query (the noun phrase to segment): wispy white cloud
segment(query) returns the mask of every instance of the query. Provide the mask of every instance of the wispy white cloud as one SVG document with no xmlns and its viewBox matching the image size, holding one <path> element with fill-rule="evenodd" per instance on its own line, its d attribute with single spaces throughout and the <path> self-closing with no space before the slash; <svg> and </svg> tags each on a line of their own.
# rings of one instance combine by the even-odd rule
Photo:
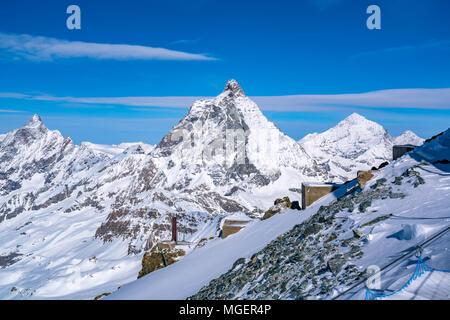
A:
<svg viewBox="0 0 450 320">
<path fill-rule="evenodd" d="M 16 110 L 6 109 L 0 109 L 0 113 L 23 113 L 23 111 Z"/>
<path fill-rule="evenodd" d="M 170 42 L 169 45 L 188 45 L 197 43 L 201 40 L 199 39 L 180 39 L 182 40 L 178 40 Z"/>
<path fill-rule="evenodd" d="M 141 107 L 159 107 L 182 108 L 188 108 L 195 100 L 202 99 L 202 97 L 183 97 L 179 96 L 171 97 L 103 97 L 57 97 L 50 95 L 36 95 L 38 96 L 29 95 L 26 99 L 33 100 L 63 102 L 94 104 L 102 104 L 119 105 Z"/>
<path fill-rule="evenodd" d="M 353 94 L 319 95 L 301 95 L 262 97 L 256 97 L 253 99 L 267 110 L 301 111 L 306 108 L 317 107 L 333 107 L 352 106 L 372 108 L 407 108 L 430 109 L 450 109 L 450 88 L 442 89 L 397 89 L 374 91 L 365 93 Z"/>
<path fill-rule="evenodd" d="M 445 88 L 441 89 L 399 89 L 383 90 L 354 94 L 316 95 L 263 96 L 259 96 L 251 97 L 259 106 L 262 110 L 275 111 L 331 111 L 339 108 L 340 110 L 351 107 L 380 108 L 400 108 L 433 109 L 450 110 L 450 88 Z M 119 105 L 137 107 L 187 108 L 196 100 L 209 98 L 211 97 L 181 96 L 159 97 L 60 97 L 49 95 L 31 95 L 7 93 L 0 93 L 0 97 L 5 96 L 14 97 L 14 95 L 19 99 L 87 104 L 106 105 Z"/>
<path fill-rule="evenodd" d="M 136 45 L 96 43 L 77 41 L 70 41 L 40 36 L 10 34 L 0 33 L 0 49 L 13 58 L 23 58 L 31 60 L 44 61 L 50 61 L 54 59 L 81 58 L 124 60 L 217 60 L 205 54 L 198 54 L 153 47 Z"/>
<path fill-rule="evenodd" d="M 1 93 L 0 91 L 0 98 L 7 98 L 20 99 L 24 99 L 29 97 L 28 95 L 17 93 L 13 93 L 7 92 Z"/>
</svg>

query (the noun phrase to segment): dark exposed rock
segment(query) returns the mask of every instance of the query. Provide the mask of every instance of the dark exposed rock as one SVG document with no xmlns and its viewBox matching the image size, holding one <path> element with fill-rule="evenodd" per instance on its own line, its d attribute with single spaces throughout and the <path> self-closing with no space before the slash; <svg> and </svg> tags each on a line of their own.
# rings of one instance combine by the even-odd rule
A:
<svg viewBox="0 0 450 320">
<path fill-rule="evenodd" d="M 16 252 L 12 252 L 7 255 L 1 256 L 0 257 L 0 268 L 4 268 L 9 266 L 19 261 L 18 256 L 19 258 L 22 254 Z"/>
<path fill-rule="evenodd" d="M 358 207 L 360 212 L 365 212 L 367 208 L 369 208 L 372 204 L 371 200 L 366 200 L 360 203 L 359 207 Z"/>
<path fill-rule="evenodd" d="M 385 183 L 386 183 L 387 180 L 384 178 L 380 178 L 382 179 L 378 179 L 375 184 L 374 184 L 371 186 L 369 187 L 372 189 L 377 189 L 377 188 Z"/>
<path fill-rule="evenodd" d="M 235 186 L 233 187 L 232 187 L 230 191 L 225 194 L 225 196 L 230 196 L 235 194 L 239 191 L 243 191 L 245 190 L 239 187 Z"/>
<path fill-rule="evenodd" d="M 299 202 L 300 201 L 292 201 L 291 206 L 290 208 L 294 210 L 301 210 L 301 208 Z"/>
<path fill-rule="evenodd" d="M 364 236 L 364 234 L 358 230 L 357 229 L 353 229 L 352 231 L 355 238 L 363 238 Z"/>
<path fill-rule="evenodd" d="M 389 166 L 389 162 L 385 161 L 387 162 L 383 162 L 383 163 L 379 165 L 378 170 L 379 170 L 387 166 L 388 164 Z"/>
</svg>

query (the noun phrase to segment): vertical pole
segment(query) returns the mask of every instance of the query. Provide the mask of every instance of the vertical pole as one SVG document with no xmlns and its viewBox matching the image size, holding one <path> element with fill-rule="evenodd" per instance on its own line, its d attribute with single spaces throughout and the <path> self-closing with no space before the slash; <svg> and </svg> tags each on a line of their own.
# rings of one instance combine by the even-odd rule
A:
<svg viewBox="0 0 450 320">
<path fill-rule="evenodd" d="M 177 220 L 176 216 L 173 216 L 172 219 L 172 241 L 177 242 Z"/>
</svg>

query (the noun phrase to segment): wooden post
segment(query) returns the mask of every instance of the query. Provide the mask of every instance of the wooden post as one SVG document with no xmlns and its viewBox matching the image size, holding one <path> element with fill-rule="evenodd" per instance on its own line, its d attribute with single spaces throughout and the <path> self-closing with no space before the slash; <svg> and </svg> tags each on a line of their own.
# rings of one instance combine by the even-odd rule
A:
<svg viewBox="0 0 450 320">
<path fill-rule="evenodd" d="M 177 220 L 176 216 L 173 216 L 172 219 L 172 241 L 177 242 Z"/>
</svg>

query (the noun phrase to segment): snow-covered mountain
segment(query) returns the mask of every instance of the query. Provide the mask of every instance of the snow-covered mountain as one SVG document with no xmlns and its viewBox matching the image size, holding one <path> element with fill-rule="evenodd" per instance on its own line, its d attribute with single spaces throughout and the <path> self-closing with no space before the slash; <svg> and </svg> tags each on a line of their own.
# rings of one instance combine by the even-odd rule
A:
<svg viewBox="0 0 450 320">
<path fill-rule="evenodd" d="M 313 133 L 306 136 L 298 142 L 311 157 L 321 165 L 325 166 L 330 178 L 336 182 L 344 182 L 353 179 L 359 170 L 368 170 L 374 167 L 378 167 L 381 163 L 392 161 L 392 149 L 393 145 L 406 144 L 410 144 L 419 146 L 425 141 L 409 130 L 405 131 L 399 136 L 395 138 L 391 137 L 387 130 L 377 123 L 369 120 L 354 112 L 334 127 L 322 133 Z"/>
<path fill-rule="evenodd" d="M 356 113 L 353 113 L 334 127 L 322 133 L 314 133 L 306 136 L 298 142 L 306 151 L 310 155 L 321 164 L 325 166 L 330 174 L 330 178 L 337 182 L 342 182 L 353 179 L 356 175 L 358 170 L 368 170 L 374 167 L 378 167 L 381 163 L 392 160 L 392 153 L 393 139 L 383 127 L 375 122 L 371 121 Z"/>
<path fill-rule="evenodd" d="M 139 143 L 115 146 L 96 145 L 86 142 L 78 146 L 57 131 L 48 130 L 37 114 L 24 127 L 0 136 L 0 250 L 1 272 L 15 280 L 0 282 L 0 297 L 92 297 L 104 291 L 109 291 L 135 277 L 144 250 L 148 250 L 161 240 L 170 239 L 170 215 L 176 214 L 178 218 L 178 229 L 183 238 L 195 243 L 201 239 L 217 235 L 220 218 L 240 211 L 251 218 L 261 216 L 277 197 L 288 195 L 299 200 L 300 195 L 292 189 L 300 187 L 302 181 L 327 181 L 328 177 L 326 170 L 307 154 L 301 146 L 280 131 L 264 117 L 254 102 L 247 97 L 236 81 L 230 80 L 217 98 L 195 102 L 185 117 L 154 147 Z M 33 277 L 15 278 L 20 274 L 32 272 Z M 71 281 L 76 282 L 74 286 L 68 285 Z"/>
<path fill-rule="evenodd" d="M 121 153 L 128 153 L 132 152 L 139 153 L 148 153 L 153 150 L 154 146 L 142 142 L 130 143 L 122 143 L 118 145 L 110 145 L 96 144 L 89 142 L 82 142 L 81 145 L 89 149 L 95 153 L 98 157 L 109 159 Z"/>
<path fill-rule="evenodd" d="M 63 138 L 59 131 L 48 130 L 42 122 L 39 116 L 35 115 L 24 127 L 6 134 L 0 142 L 0 221 L 12 218 L 25 211 L 35 211 L 46 208 L 63 200 L 78 188 L 86 184 L 85 173 L 98 164 L 103 160 L 98 157 L 90 150 L 82 146 L 76 146 L 69 137 Z"/>
<path fill-rule="evenodd" d="M 182 238 L 192 243 L 191 250 L 201 239 L 217 237 L 222 218 L 238 213 L 250 219 L 260 217 L 273 203 L 274 199 L 287 196 L 292 200 L 300 200 L 299 190 L 303 181 L 316 182 L 354 178 L 357 170 L 377 165 L 390 157 L 392 139 L 380 126 L 354 114 L 326 134 L 311 135 L 307 140 L 315 137 L 321 146 L 320 152 L 314 149 L 314 142 L 298 144 L 265 118 L 255 103 L 249 99 L 236 81 L 230 79 L 222 93 L 215 98 L 195 102 L 185 117 L 154 147 L 140 142 L 108 146 L 84 142 L 78 146 L 68 137 L 64 138 L 59 131 L 47 129 L 37 114 L 22 128 L 0 135 L 0 298 L 92 298 L 103 292 L 112 292 L 119 286 L 136 279 L 144 251 L 151 249 L 156 243 L 170 238 L 171 215 L 177 215 L 179 232 Z M 268 239 L 276 233 L 276 229 L 267 235 Z"/>
<path fill-rule="evenodd" d="M 442 235 L 423 245 L 422 258 L 427 264 L 437 270 L 427 272 L 399 294 L 393 295 L 391 299 L 448 299 L 450 292 L 450 274 L 439 270 L 450 270 L 449 248 L 450 232 L 440 233 L 449 227 L 448 207 L 450 196 L 449 162 L 450 154 L 450 128 L 412 152 L 380 169 L 362 190 L 352 182 L 325 196 L 302 212 L 286 209 L 282 213 L 262 221 L 255 221 L 245 229 L 223 240 L 217 239 L 187 256 L 177 263 L 156 271 L 124 286 L 105 299 L 330 299 L 359 283 L 361 284 L 346 292 L 341 299 L 364 299 L 365 293 L 364 279 L 368 267 L 389 267 L 381 273 L 379 293 L 393 293 L 407 283 L 414 273 L 417 263 L 413 249 L 436 234 Z M 407 256 L 392 265 L 393 261 L 409 252 Z"/>
<path fill-rule="evenodd" d="M 397 137 L 394 138 L 394 144 L 397 145 L 402 145 L 409 144 L 418 146 L 422 145 L 425 140 L 426 139 L 421 138 L 418 136 L 413 132 L 409 130 L 407 130 Z"/>
</svg>

